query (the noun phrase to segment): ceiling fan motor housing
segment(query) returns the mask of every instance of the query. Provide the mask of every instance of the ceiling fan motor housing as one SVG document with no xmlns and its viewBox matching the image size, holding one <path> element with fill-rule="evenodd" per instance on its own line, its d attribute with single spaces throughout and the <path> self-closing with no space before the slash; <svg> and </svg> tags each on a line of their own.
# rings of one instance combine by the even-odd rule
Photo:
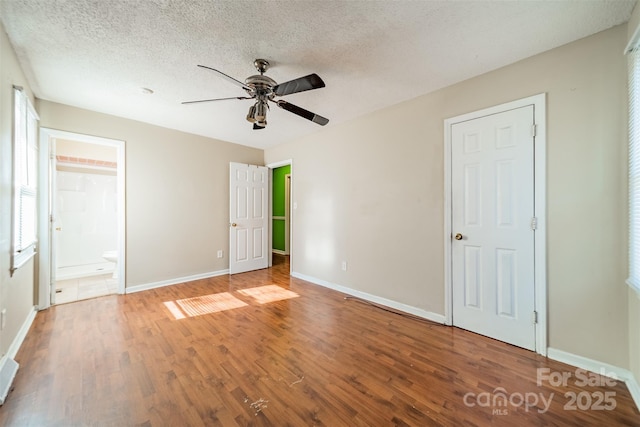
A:
<svg viewBox="0 0 640 427">
<path fill-rule="evenodd" d="M 261 95 L 273 98 L 272 87 L 278 85 L 275 81 L 267 76 L 263 75 L 254 75 L 249 77 L 245 80 L 245 84 L 255 90 L 256 95 L 260 96 Z"/>
<path fill-rule="evenodd" d="M 240 87 L 247 93 L 248 97 L 234 97 L 182 102 L 186 104 L 234 99 L 255 99 L 255 103 L 249 109 L 246 119 L 254 125 L 253 129 L 264 129 L 267 123 L 266 118 L 269 107 L 268 101 L 276 103 L 280 108 L 323 126 L 327 124 L 329 120 L 312 112 L 282 100 L 275 100 L 275 96 L 283 96 L 304 91 L 325 87 L 324 81 L 315 73 L 279 84 L 269 77 L 264 75 L 270 66 L 269 62 L 263 59 L 255 59 L 254 66 L 260 74 L 248 77 L 244 83 L 231 77 L 220 71 L 204 65 L 197 66 L 213 71 L 226 80 Z"/>
</svg>

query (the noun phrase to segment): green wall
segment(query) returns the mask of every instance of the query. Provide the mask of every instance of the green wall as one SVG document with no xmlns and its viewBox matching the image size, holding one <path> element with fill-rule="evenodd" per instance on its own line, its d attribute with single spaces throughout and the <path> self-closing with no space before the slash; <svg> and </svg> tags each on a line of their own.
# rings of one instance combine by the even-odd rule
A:
<svg viewBox="0 0 640 427">
<path fill-rule="evenodd" d="M 284 217 L 286 208 L 285 203 L 285 175 L 290 174 L 291 168 L 290 164 L 273 170 L 273 197 L 272 214 L 275 218 L 279 216 Z M 283 220 L 273 219 L 272 230 L 272 248 L 278 250 L 285 251 L 285 221 Z"/>
<path fill-rule="evenodd" d="M 272 231 L 273 235 L 272 243 L 273 247 L 272 248 L 277 250 L 284 251 L 286 246 L 285 243 L 285 220 L 275 220 L 274 218 L 273 223 Z"/>
</svg>

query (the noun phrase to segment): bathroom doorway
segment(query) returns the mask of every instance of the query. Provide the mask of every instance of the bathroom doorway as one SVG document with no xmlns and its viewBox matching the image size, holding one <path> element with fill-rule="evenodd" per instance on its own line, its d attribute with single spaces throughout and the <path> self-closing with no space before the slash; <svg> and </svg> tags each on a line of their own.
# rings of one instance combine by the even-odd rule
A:
<svg viewBox="0 0 640 427">
<path fill-rule="evenodd" d="M 41 155 L 48 153 L 46 164 L 47 185 L 40 188 L 48 188 L 46 215 L 40 215 L 48 219 L 47 227 L 42 223 L 42 234 L 46 233 L 48 238 L 46 249 L 41 245 L 41 257 L 45 263 L 40 268 L 40 308 L 55 304 L 66 303 L 116 293 L 124 293 L 124 176 L 124 142 L 46 129 L 41 129 Z M 48 248 L 48 258 L 44 253 Z"/>
</svg>

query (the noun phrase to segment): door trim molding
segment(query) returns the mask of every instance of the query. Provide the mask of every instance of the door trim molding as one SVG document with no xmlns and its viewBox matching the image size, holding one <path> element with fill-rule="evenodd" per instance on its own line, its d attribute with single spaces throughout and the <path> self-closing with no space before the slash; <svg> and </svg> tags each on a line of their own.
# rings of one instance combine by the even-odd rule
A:
<svg viewBox="0 0 640 427">
<path fill-rule="evenodd" d="M 285 255 L 290 255 L 290 237 L 291 203 L 291 173 L 285 175 L 285 251 L 284 249 Z"/>
<path fill-rule="evenodd" d="M 452 220 L 451 197 L 452 185 L 451 180 L 452 162 L 451 149 L 451 128 L 454 124 L 531 105 L 534 107 L 534 122 L 536 126 L 534 153 L 534 209 L 537 220 L 537 227 L 535 235 L 535 278 L 534 282 L 535 296 L 535 307 L 537 314 L 537 323 L 535 329 L 536 353 L 547 356 L 547 280 L 546 257 L 547 248 L 546 243 L 546 92 L 529 97 L 450 118 L 444 120 L 444 250 L 445 324 L 453 325 L 453 311 L 451 257 Z"/>
</svg>

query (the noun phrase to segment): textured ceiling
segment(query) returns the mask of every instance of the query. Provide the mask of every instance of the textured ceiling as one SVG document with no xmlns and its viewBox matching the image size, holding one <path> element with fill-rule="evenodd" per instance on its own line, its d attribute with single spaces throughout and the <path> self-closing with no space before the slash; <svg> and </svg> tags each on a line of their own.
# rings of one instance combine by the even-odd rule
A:
<svg viewBox="0 0 640 427">
<path fill-rule="evenodd" d="M 236 100 L 202 104 L 183 105 L 179 102 L 207 98 L 243 96 L 245 92 L 209 71 L 196 67 L 196 63 L 216 68 L 240 80 L 257 73 L 252 64 L 255 58 L 267 58 L 273 66 L 266 74 L 279 83 L 314 72 L 324 78 L 326 88 L 290 95 L 285 100 L 331 119 L 327 127 L 435 90 L 628 21 L 636 0 L 518 1 L 284 1 L 96 0 L 0 0 L 0 17 L 35 94 L 39 98 L 264 149 L 323 129 L 318 125 L 280 109 L 271 107 L 266 130 L 254 131 L 245 119 L 251 101 Z M 142 94 L 142 87 L 153 89 L 153 95 Z"/>
</svg>

